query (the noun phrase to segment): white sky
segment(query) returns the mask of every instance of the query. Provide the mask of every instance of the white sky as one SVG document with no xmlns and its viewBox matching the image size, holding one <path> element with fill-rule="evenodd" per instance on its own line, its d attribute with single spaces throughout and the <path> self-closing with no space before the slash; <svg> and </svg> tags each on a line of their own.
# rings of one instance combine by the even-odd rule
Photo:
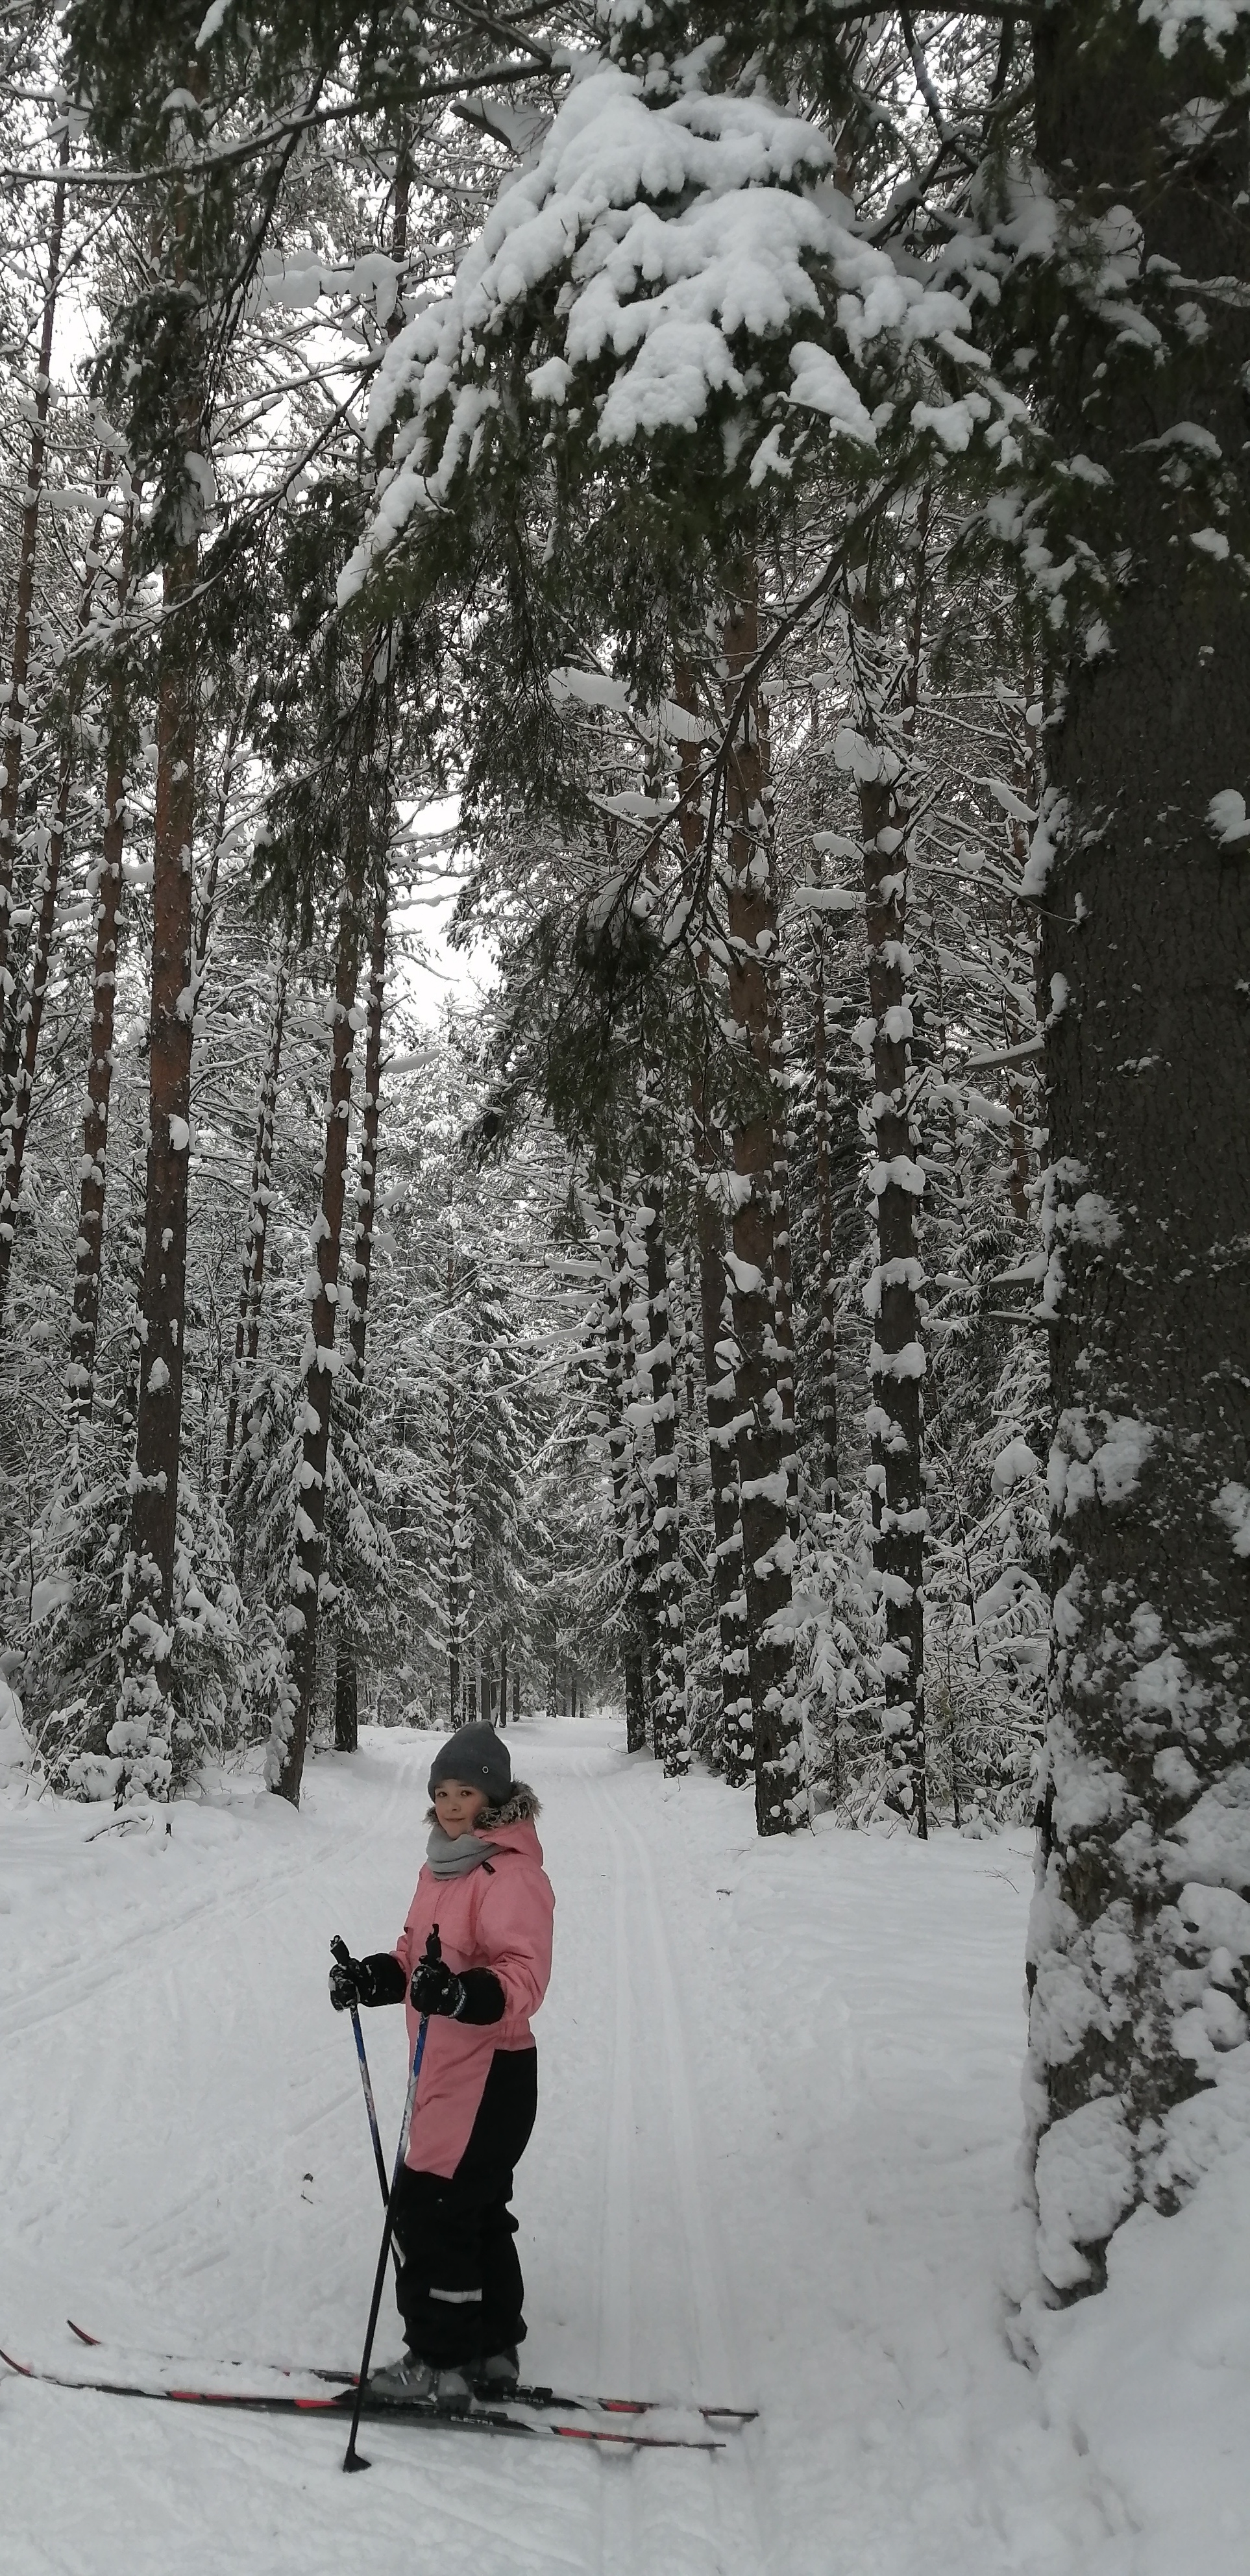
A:
<svg viewBox="0 0 1250 2576">
<path fill-rule="evenodd" d="M 394 930 L 412 944 L 409 953 L 397 959 L 392 988 L 401 989 L 427 1024 L 436 1024 L 447 1001 L 469 1008 L 495 983 L 495 965 L 488 946 L 479 942 L 470 952 L 450 948 L 445 935 L 456 902 L 457 882 L 464 861 L 452 861 L 443 839 L 455 829 L 459 800 L 451 796 L 416 812 L 410 828 L 414 837 L 430 835 L 431 847 L 426 866 L 413 866 L 413 877 L 421 881 L 411 901 L 397 904 L 393 916 Z M 420 955 L 411 953 L 419 941 Z"/>
</svg>

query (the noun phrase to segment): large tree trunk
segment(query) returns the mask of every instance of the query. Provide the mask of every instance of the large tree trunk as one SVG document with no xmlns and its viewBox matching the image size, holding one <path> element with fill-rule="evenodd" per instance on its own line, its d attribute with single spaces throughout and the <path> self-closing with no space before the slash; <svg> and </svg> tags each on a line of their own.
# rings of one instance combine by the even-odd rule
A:
<svg viewBox="0 0 1250 2576">
<path fill-rule="evenodd" d="M 444 1434 L 444 1513 L 448 1630 L 448 1688 L 449 1722 L 453 1729 L 462 1722 L 461 1681 L 463 1601 L 460 1560 L 461 1536 L 460 1513 L 460 1450 L 458 1408 L 451 1361 L 449 1357 L 445 1395 Z M 455 1284 L 454 1253 L 449 1249 L 446 1267 L 446 1296 L 449 1315 Z"/>
<path fill-rule="evenodd" d="M 634 1247 L 625 1220 L 622 1200 L 613 1201 L 618 1296 L 621 1316 L 622 1383 L 625 1402 L 625 1445 L 623 1451 L 630 1532 L 627 1553 L 642 1659 L 644 1694 L 643 1730 L 638 1750 L 646 1745 L 646 1717 L 651 1716 L 653 1746 L 655 1741 L 654 1716 L 659 1692 L 659 1634 L 656 1616 L 656 1540 L 652 1524 L 653 1498 L 643 1472 L 635 1406 L 646 1399 L 646 1382 L 640 1379 L 636 1365 L 638 1302 Z"/>
<path fill-rule="evenodd" d="M 29 453 L 20 527 L 13 641 L 8 688 L 0 720 L 0 1021 L 7 1029 L 12 993 L 8 959 L 13 906 L 24 726 L 29 722 L 28 697 L 38 523 L 45 474 L 52 352 L 63 243 L 66 188 L 60 179 L 54 194 Z M 63 169 L 69 160 L 70 136 L 68 117 L 61 138 L 59 161 Z"/>
<path fill-rule="evenodd" d="M 731 1786 L 743 1786 L 752 1777 L 751 1746 L 752 1727 L 737 1459 L 736 1361 L 725 1260 L 725 1165 L 723 1142 L 708 1113 L 706 1082 L 701 1072 L 691 1082 L 692 1137 L 695 1172 L 695 1220 L 713 1531 L 710 1573 L 717 1613 L 723 1765 Z M 697 696 L 690 666 L 681 664 L 674 675 L 674 698 L 689 720 L 690 730 L 678 745 L 679 827 L 688 864 L 696 863 L 703 839 L 704 819 L 698 795 L 701 729 L 697 729 Z M 712 963 L 705 947 L 699 957 L 699 974 L 706 984 Z"/>
<path fill-rule="evenodd" d="M 1143 228 L 1129 273 L 1161 336 L 1158 355 L 1129 342 L 1114 299 L 1096 312 L 1066 286 L 1074 327 L 1054 336 L 1041 399 L 1056 456 L 1082 450 L 1104 487 L 1065 477 L 1065 519 L 1046 535 L 1058 561 L 1083 536 L 1107 567 L 1106 593 L 1064 638 L 1045 750 L 1047 792 L 1027 884 L 1041 902 L 1050 1127 L 1043 1204 L 1057 1425 L 1050 1465 L 1055 1610 L 1048 1844 L 1032 1932 L 1031 2045 L 1043 2270 L 1062 2296 L 1101 2285 L 1107 2237 L 1142 2198 L 1166 2210 L 1203 2156 L 1201 2119 L 1186 2130 L 1174 2116 L 1246 2035 L 1245 1903 L 1250 1890 L 1250 1380 L 1244 1358 L 1250 1299 L 1250 1134 L 1244 1074 L 1250 967 L 1250 654 L 1246 613 L 1247 479 L 1243 388 L 1250 359 L 1250 248 L 1245 209 L 1244 43 L 1225 57 L 1190 37 L 1165 61 L 1155 28 L 1074 5 L 1035 28 L 1038 145 L 1058 202 Z M 1226 100 L 1214 140 L 1186 110 Z"/>
<path fill-rule="evenodd" d="M 56 807 L 42 852 L 40 872 L 31 894 L 37 910 L 27 991 L 20 1011 L 14 1002 L 7 1016 L 3 1074 L 3 1167 L 0 1171 L 0 1333 L 6 1317 L 13 1250 L 43 1016 L 51 964 L 64 847 L 74 769 L 75 740 L 84 682 L 80 672 L 71 681 L 59 763 Z M 91 559 L 83 586 L 79 609 L 77 639 L 81 645 L 90 621 L 97 566 Z"/>
<path fill-rule="evenodd" d="M 816 1405 L 816 1437 L 820 1474 L 821 1510 L 828 1515 L 837 1510 L 840 1499 L 840 1437 L 838 1375 L 839 1312 L 834 1251 L 834 1188 L 828 1022 L 826 984 L 828 954 L 826 917 L 818 908 L 813 915 L 811 988 L 812 1032 L 813 1124 L 815 1147 L 816 1225 L 818 1267 Z M 817 860 L 816 876 L 819 893 L 820 864 Z"/>
<path fill-rule="evenodd" d="M 682 1776 L 689 1768 L 684 1597 L 681 1558 L 681 1530 L 673 1360 L 663 1176 L 658 1166 L 642 1179 L 646 1203 L 640 1213 L 646 1232 L 647 1290 L 649 1345 L 646 1367 L 653 1452 L 656 1618 L 658 1633 L 658 1685 L 654 1702 L 653 1744 L 668 1776 Z"/>
<path fill-rule="evenodd" d="M 917 1211 L 925 1186 L 909 1110 L 908 1085 L 913 1021 L 909 998 L 910 961 L 906 947 L 909 850 L 905 758 L 886 738 L 881 712 L 890 676 L 875 643 L 876 606 L 868 594 L 851 634 L 857 671 L 856 730 L 848 757 L 858 792 L 863 853 L 876 1160 L 868 1184 L 876 1205 L 877 1260 L 863 1294 L 874 1328 L 871 1350 L 871 1468 L 875 1578 L 884 1606 L 885 1636 L 881 1651 L 887 1799 L 927 1837 L 924 1711 L 924 1543 L 929 1521 L 924 1505 L 922 1384 L 927 1363 L 923 1342 Z"/>
<path fill-rule="evenodd" d="M 352 1269 L 349 1331 L 353 1384 L 357 1400 L 363 1384 L 376 1205 L 376 1176 L 380 1115 L 380 1087 L 390 898 L 389 879 L 383 862 L 375 897 L 370 939 L 361 1152 L 356 1197 L 356 1221 Z"/>
<path fill-rule="evenodd" d="M 168 1786 L 172 1773 L 170 1742 L 173 1713 L 168 1691 L 179 1484 L 183 1378 L 192 1039 L 192 913 L 196 732 L 196 630 L 188 605 L 197 577 L 198 547 L 194 542 L 177 550 L 165 567 L 158 707 L 149 1062 L 149 1110 L 136 1445 L 123 1601 L 122 1686 L 109 1750 L 123 1759 L 128 1789 L 155 1794 Z"/>
<path fill-rule="evenodd" d="M 334 1746 L 336 1751 L 353 1752 L 358 1751 L 358 1720 L 359 1712 L 357 1663 L 352 1642 L 341 1628 L 336 1632 L 335 1648 Z"/>
<path fill-rule="evenodd" d="M 623 1320 L 617 1273 L 619 1254 L 619 1211 L 598 1229 L 598 1242 L 604 1269 L 603 1328 L 606 1428 L 616 1550 L 624 1587 L 621 1617 L 627 1752 L 646 1749 L 646 1697 L 632 1565 L 632 1520 L 628 1490 L 630 1435 L 624 1420 L 624 1384 Z"/>
<path fill-rule="evenodd" d="M 775 1221 L 773 1197 L 773 1117 L 765 1104 L 733 1129 L 734 1172 L 745 1187 L 734 1192 L 732 1252 L 728 1258 L 737 1362 L 736 1401 L 757 1827 L 761 1835 L 789 1831 L 806 1816 L 801 1717 L 791 1644 L 769 1624 L 790 1605 L 794 1543 L 789 1530 L 789 1462 L 775 1321 Z M 738 721 L 728 770 L 729 1011 L 761 1081 L 771 1086 L 768 956 L 771 942 L 763 768 L 755 704 L 750 697 Z M 748 577 L 725 629 L 725 654 L 731 704 L 759 645 L 754 577 Z"/>
<path fill-rule="evenodd" d="M 92 1409 L 100 1298 L 117 964 L 117 933 L 122 888 L 129 681 L 119 650 L 110 681 L 101 856 L 88 885 L 96 906 L 91 1021 L 75 1265 L 67 1389 L 73 1440 L 79 1442 Z M 128 597 L 134 510 L 127 510 L 117 593 L 117 623 L 120 628 Z"/>
<path fill-rule="evenodd" d="M 302 1451 L 286 1617 L 287 1651 L 272 1722 L 268 1764 L 269 1786 L 298 1806 L 315 1681 L 324 1552 L 325 1506 L 334 1377 L 342 1363 L 342 1349 L 335 1349 L 353 1064 L 354 1020 L 359 969 L 366 827 L 362 824 L 339 901 L 328 1107 L 319 1217 L 314 1232 L 316 1269 L 307 1279 L 312 1301 L 309 1328 L 301 1357 Z M 365 690 L 371 688 L 371 671 L 365 670 Z"/>
<path fill-rule="evenodd" d="M 246 1373 L 250 1376 L 258 1351 L 272 1173 L 276 1110 L 287 997 L 288 965 L 285 954 L 279 962 L 275 983 L 269 1046 L 258 1108 L 233 1356 L 220 1478 L 220 1492 L 223 1502 L 229 1495 L 241 1397 Z"/>
<path fill-rule="evenodd" d="M 380 1114 L 380 1085 L 389 913 L 389 882 L 383 853 L 370 936 L 361 1154 L 356 1194 L 356 1219 L 349 1308 L 350 1376 L 347 1399 L 357 1427 L 362 1406 L 376 1195 L 376 1171 Z M 336 1750 L 357 1749 L 356 1711 L 358 1696 L 356 1621 L 340 1608 L 336 1636 Z"/>
</svg>

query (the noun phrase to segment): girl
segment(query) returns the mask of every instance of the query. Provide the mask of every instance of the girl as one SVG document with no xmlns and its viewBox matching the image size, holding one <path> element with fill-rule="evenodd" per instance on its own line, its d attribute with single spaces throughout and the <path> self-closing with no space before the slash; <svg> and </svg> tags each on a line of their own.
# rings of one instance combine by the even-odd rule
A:
<svg viewBox="0 0 1250 2576">
<path fill-rule="evenodd" d="M 396 1949 L 334 1966 L 330 1974 L 330 1999 L 337 2010 L 407 2000 L 410 2059 L 421 2014 L 431 2016 L 394 2220 L 403 2263 L 396 2292 L 408 2350 L 402 2359 L 371 2376 L 372 2395 L 430 2399 L 447 2412 L 467 2408 L 473 2394 L 506 2394 L 519 2380 L 518 2347 L 525 2336 L 523 2285 L 510 2204 L 514 2167 L 531 2135 L 537 2107 L 537 2060 L 529 2020 L 543 2000 L 550 1974 L 554 1900 L 535 1827 L 539 1801 L 525 1784 L 513 1781 L 509 1752 L 489 1723 L 462 1726 L 440 1749 L 431 1768 L 428 1855 Z M 437 1926 L 443 1956 L 435 1965 L 423 1959 L 428 1934 Z"/>
</svg>

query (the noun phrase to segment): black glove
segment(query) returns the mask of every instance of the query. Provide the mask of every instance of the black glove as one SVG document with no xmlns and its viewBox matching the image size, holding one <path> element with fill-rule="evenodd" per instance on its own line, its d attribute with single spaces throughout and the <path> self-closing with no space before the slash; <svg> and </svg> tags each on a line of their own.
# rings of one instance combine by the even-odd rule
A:
<svg viewBox="0 0 1250 2576">
<path fill-rule="evenodd" d="M 374 1954 L 362 1960 L 353 1959 L 340 1937 L 336 1936 L 331 1944 L 335 1962 L 329 1974 L 330 2001 L 336 2011 L 349 2010 L 355 2005 L 371 2008 L 402 2001 L 406 1990 L 405 1970 L 391 1952 Z"/>
<path fill-rule="evenodd" d="M 361 2000 L 360 1985 L 362 1963 L 352 1958 L 341 1941 L 336 1939 L 332 1945 L 336 1959 L 329 1973 L 329 1995 L 332 2006 L 338 2013 L 358 2006 Z"/>
<path fill-rule="evenodd" d="M 462 1981 L 441 1958 L 432 1959 L 427 1956 L 421 1960 L 413 1974 L 410 1989 L 410 2000 L 415 2010 L 424 2015 L 460 2017 L 465 2000 L 465 1989 Z"/>
</svg>

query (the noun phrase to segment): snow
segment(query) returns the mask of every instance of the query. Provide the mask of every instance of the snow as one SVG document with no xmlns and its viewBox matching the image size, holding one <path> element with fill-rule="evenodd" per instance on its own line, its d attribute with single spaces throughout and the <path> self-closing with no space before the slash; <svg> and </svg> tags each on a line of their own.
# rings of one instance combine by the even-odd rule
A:
<svg viewBox="0 0 1250 2576">
<path fill-rule="evenodd" d="M 998 1493 L 1007 1493 L 1019 1482 L 1037 1474 L 1040 1469 L 1040 1462 L 1026 1441 L 1020 1436 L 1008 1442 L 998 1455 L 993 1466 L 991 1482 Z"/>
<path fill-rule="evenodd" d="M 1250 824 L 1243 795 L 1234 788 L 1218 791 L 1210 800 L 1207 811 L 1207 818 L 1213 829 L 1221 846 L 1241 849 L 1250 837 Z"/>
<path fill-rule="evenodd" d="M 1239 1556 L 1250 1557 L 1250 1489 L 1233 1479 L 1223 1485 L 1211 1506 L 1229 1533 L 1234 1553 Z"/>
<path fill-rule="evenodd" d="M 221 30 L 232 4 L 232 0 L 211 0 L 195 39 L 195 50 L 202 51 Z"/>
<path fill-rule="evenodd" d="M 1191 2205 L 1169 2220 L 1143 2208 L 1129 2220 L 1110 2249 L 1110 2292 L 1061 2320 L 1048 2317 L 1042 2331 L 1042 2382 L 1052 2422 L 1094 2450 L 1122 2497 L 1133 2525 L 1132 2554 L 1123 2561 L 1138 2576 L 1176 2576 L 1189 2567 L 1207 2576 L 1241 2576 L 1250 2554 L 1250 2516 L 1244 2472 L 1246 2405 L 1250 2375 L 1250 2149 L 1227 2158 Z"/>
<path fill-rule="evenodd" d="M 1011 2359 L 1001 2278 L 1018 2251 L 1015 2193 L 1030 1838 L 817 1831 L 761 1845 L 745 1799 L 702 1777 L 667 1783 L 649 1757 L 626 1758 L 616 1722 L 526 1723 L 510 1737 L 517 1768 L 537 1784 L 557 1902 L 556 1978 L 539 2023 L 542 2107 L 518 2188 L 535 2375 L 689 2402 L 695 2396 L 760 2405 L 763 2419 L 718 2456 L 607 2457 L 369 2425 L 370 2476 L 343 2479 L 339 2428 L 139 2406 L 0 2378 L 6 2575 L 409 2576 L 417 2564 L 457 2576 L 1067 2576 L 1241 2576 L 1248 2536 L 1243 2451 L 1250 2340 L 1250 2170 L 1239 2068 L 1176 2123 L 1173 2153 L 1202 2178 L 1177 2219 L 1139 2212 L 1112 2243 L 1110 2291 L 1068 2312 L 1030 2314 L 1040 2369 Z M 0 2094 L 0 2341 L 71 2372 L 87 2361 L 61 2321 L 182 2356 L 182 2377 L 234 2359 L 354 2361 L 377 2251 L 377 2194 L 350 2031 L 324 1995 L 331 1932 L 361 1949 L 393 1938 L 412 1890 L 434 1737 L 363 1729 L 360 1755 L 315 1760 L 299 1816 L 241 1772 L 213 1780 L 208 1801 L 126 1814 L 0 1791 L 0 2025 L 9 2076 Z M 402 2017 L 376 2013 L 364 2020 L 385 2137 L 396 2133 L 404 2081 Z M 381 2351 L 399 2349 L 388 2298 Z"/>
<path fill-rule="evenodd" d="M 1213 53 L 1220 56 L 1226 38 L 1237 38 L 1245 10 L 1241 0 L 1139 0 L 1137 15 L 1142 23 L 1155 23 L 1158 27 L 1161 54 L 1170 59 L 1184 40 L 1194 32 L 1200 33 Z M 1200 107 L 1205 102 L 1195 101 L 1193 105 Z"/>
<path fill-rule="evenodd" d="M 1070 2289 L 1090 2278 L 1090 2263 L 1080 2248 L 1106 2240 L 1132 2202 L 1134 2190 L 1134 2155 L 1120 2097 L 1112 2095 L 1085 2103 L 1045 2131 L 1039 2145 L 1036 2173 L 1040 2229 L 1039 2258 L 1044 2275 L 1060 2290 Z"/>
</svg>

